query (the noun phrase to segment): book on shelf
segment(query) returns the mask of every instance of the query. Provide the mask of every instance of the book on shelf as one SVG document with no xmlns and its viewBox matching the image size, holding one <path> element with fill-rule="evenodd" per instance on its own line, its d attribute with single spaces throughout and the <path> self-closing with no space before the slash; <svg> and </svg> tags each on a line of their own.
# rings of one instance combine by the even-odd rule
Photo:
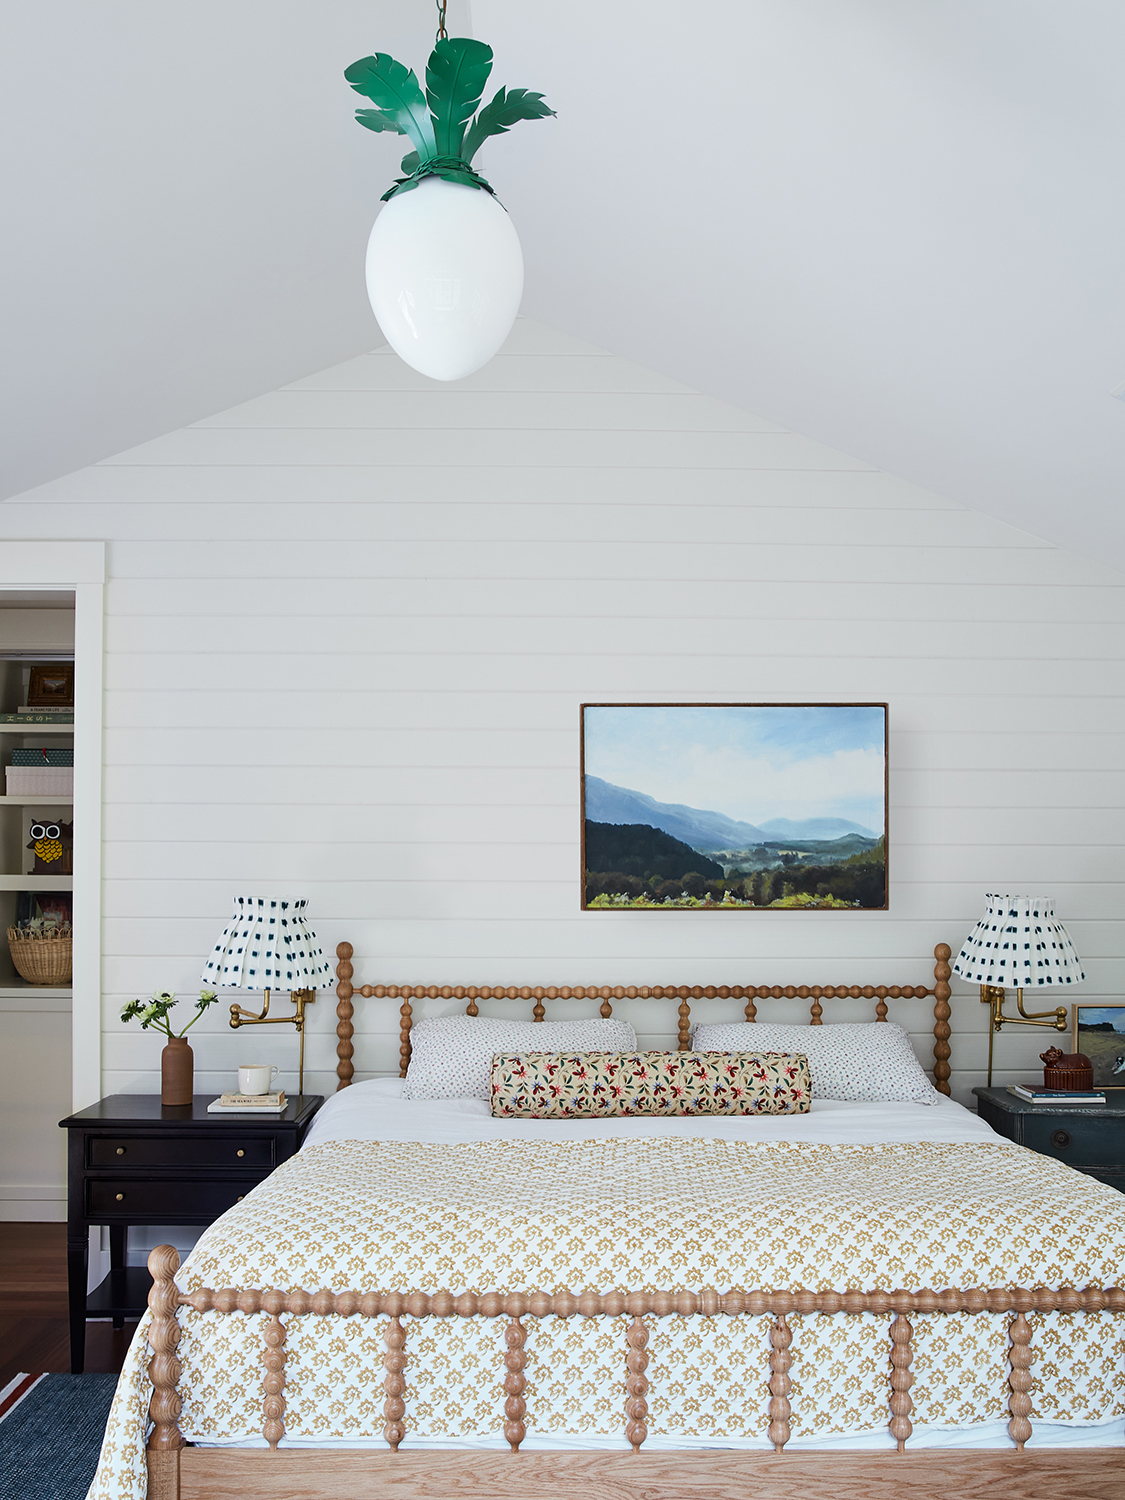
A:
<svg viewBox="0 0 1125 1500">
<path fill-rule="evenodd" d="M 11 713 L 0 713 L 0 724 L 40 725 L 50 724 L 61 725 L 72 725 L 74 721 L 73 709 L 69 709 L 66 713 L 36 710 L 32 712 L 22 711 Z"/>
<path fill-rule="evenodd" d="M 73 704 L 66 705 L 20 706 L 17 710 L 18 714 L 24 716 L 28 715 L 73 716 L 74 712 Z"/>
<path fill-rule="evenodd" d="M 280 1113 L 286 1108 L 287 1100 L 283 1090 L 274 1093 L 259 1095 L 250 1095 L 238 1093 L 225 1093 L 208 1105 L 208 1112 L 267 1113 Z"/>
<path fill-rule="evenodd" d="M 1028 1102 L 1058 1105 L 1104 1105 L 1106 1101 L 1105 1094 L 1097 1090 L 1079 1091 L 1068 1089 L 1049 1089 L 1031 1084 L 1011 1084 L 1006 1087 L 1009 1093 Z"/>
</svg>

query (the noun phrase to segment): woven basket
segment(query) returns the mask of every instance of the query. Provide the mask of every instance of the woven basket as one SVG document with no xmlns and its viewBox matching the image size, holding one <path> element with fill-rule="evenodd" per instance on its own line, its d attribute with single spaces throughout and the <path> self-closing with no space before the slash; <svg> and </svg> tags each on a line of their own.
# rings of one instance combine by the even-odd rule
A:
<svg viewBox="0 0 1125 1500">
<path fill-rule="evenodd" d="M 22 933 L 16 928 L 8 928 L 8 938 L 13 964 L 20 976 L 31 984 L 49 986 L 61 986 L 70 983 L 72 976 L 72 934 L 42 937 Z"/>
</svg>

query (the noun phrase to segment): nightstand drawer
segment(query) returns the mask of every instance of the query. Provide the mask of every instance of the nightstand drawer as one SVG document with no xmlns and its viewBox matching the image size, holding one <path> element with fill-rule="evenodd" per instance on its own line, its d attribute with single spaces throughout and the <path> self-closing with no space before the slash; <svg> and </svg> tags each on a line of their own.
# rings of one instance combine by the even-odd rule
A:
<svg viewBox="0 0 1125 1500">
<path fill-rule="evenodd" d="M 198 1169 L 212 1167 L 272 1169 L 275 1164 L 275 1141 L 273 1137 L 256 1139 L 238 1135 L 225 1136 L 175 1136 L 166 1133 L 152 1136 L 90 1136 L 87 1140 L 87 1165 L 92 1168 L 126 1169 L 160 1167 L 184 1167 Z"/>
<path fill-rule="evenodd" d="M 1092 1114 L 1088 1119 L 1072 1110 L 1065 1114 L 1023 1115 L 1023 1145 L 1076 1167 L 1104 1166 L 1125 1161 L 1125 1119 Z"/>
<path fill-rule="evenodd" d="M 181 1178 L 166 1180 L 142 1181 L 121 1178 L 105 1180 L 88 1180 L 86 1184 L 86 1213 L 89 1218 L 104 1222 L 118 1216 L 130 1222 L 184 1223 L 209 1222 L 250 1192 L 260 1179 L 195 1180 Z"/>
</svg>

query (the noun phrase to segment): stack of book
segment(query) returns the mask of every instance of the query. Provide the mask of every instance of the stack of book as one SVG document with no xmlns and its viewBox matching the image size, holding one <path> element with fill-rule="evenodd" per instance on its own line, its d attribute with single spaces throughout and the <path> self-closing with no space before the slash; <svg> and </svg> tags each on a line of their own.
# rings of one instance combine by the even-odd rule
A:
<svg viewBox="0 0 1125 1500">
<path fill-rule="evenodd" d="M 224 1093 L 208 1105 L 208 1113 L 280 1113 L 285 1109 L 287 1102 L 284 1090 L 272 1093 L 256 1095 L 236 1093 Z"/>
<path fill-rule="evenodd" d="M 1104 1105 L 1106 1101 L 1105 1093 L 1095 1090 L 1048 1089 L 1034 1084 L 1011 1084 L 1006 1087 L 1010 1093 L 1027 1102 L 1048 1105 Z"/>
</svg>

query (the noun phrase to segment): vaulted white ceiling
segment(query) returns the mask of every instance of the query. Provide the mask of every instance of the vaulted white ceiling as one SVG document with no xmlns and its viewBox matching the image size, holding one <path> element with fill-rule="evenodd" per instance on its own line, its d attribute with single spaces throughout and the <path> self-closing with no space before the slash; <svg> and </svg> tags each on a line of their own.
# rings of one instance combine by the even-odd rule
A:
<svg viewBox="0 0 1125 1500">
<path fill-rule="evenodd" d="M 528 259 L 524 312 L 1064 545 L 1125 566 L 1125 404 L 1108 393 L 1125 379 L 1125 196 L 1121 181 L 1125 11 L 1112 0 L 656 0 L 472 0 L 451 0 L 450 31 L 470 30 L 496 49 L 494 82 L 543 89 L 559 119 L 524 125 L 486 147 L 480 161 L 513 215 Z M 362 250 L 377 200 L 398 160 L 397 142 L 358 130 L 341 68 L 365 52 L 384 49 L 421 68 L 434 30 L 428 0 L 74 0 L 4 1 L 3 22 L 4 233 L 0 253 L 5 310 L 3 492 L 8 495 L 347 357 L 379 340 L 362 289 Z"/>
</svg>

